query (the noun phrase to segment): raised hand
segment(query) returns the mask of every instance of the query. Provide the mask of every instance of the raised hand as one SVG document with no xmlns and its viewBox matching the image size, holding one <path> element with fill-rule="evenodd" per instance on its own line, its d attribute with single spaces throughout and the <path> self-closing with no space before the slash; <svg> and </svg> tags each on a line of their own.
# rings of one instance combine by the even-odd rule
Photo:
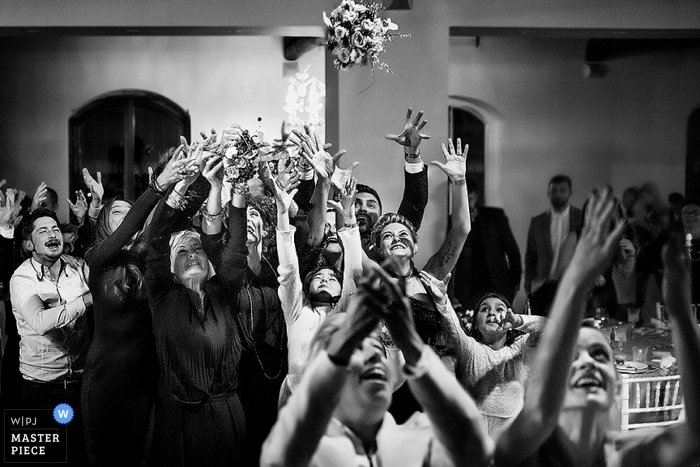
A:
<svg viewBox="0 0 700 467">
<path fill-rule="evenodd" d="M 95 205 L 101 205 L 104 194 L 104 188 L 102 184 L 101 176 L 101 172 L 96 172 L 96 179 L 92 177 L 87 168 L 83 168 L 82 172 L 85 185 L 87 186 L 90 192 L 91 199 L 91 203 Z"/>
<path fill-rule="evenodd" d="M 281 160 L 278 163 L 278 175 L 277 180 L 281 183 L 284 190 L 287 192 L 289 192 L 300 185 L 301 173 L 297 170 L 293 163 L 290 163 L 284 166 L 285 161 Z"/>
<path fill-rule="evenodd" d="M 613 212 L 616 206 L 615 200 L 606 187 L 602 190 L 594 189 L 588 201 L 585 217 L 586 221 L 581 233 L 567 273 L 579 274 L 586 284 L 592 286 L 599 275 L 603 273 L 616 251 L 625 226 L 624 221 L 617 221 L 612 230 Z"/>
<path fill-rule="evenodd" d="M 501 329 L 506 330 L 519 327 L 523 325 L 524 321 L 521 315 L 515 314 L 511 308 L 508 308 L 503 319 L 499 324 L 500 324 Z"/>
<path fill-rule="evenodd" d="M 202 144 L 204 151 L 211 152 L 215 151 L 219 147 L 219 142 L 217 141 L 218 137 L 216 131 L 213 127 L 211 130 L 211 135 L 207 136 L 206 131 L 200 131 L 200 135 L 202 136 L 203 140 Z"/>
<path fill-rule="evenodd" d="M 39 208 L 41 203 L 46 199 L 47 191 L 47 185 L 42 181 L 35 191 L 32 201 L 30 211 L 34 212 L 33 211 Z"/>
<path fill-rule="evenodd" d="M 15 204 L 15 192 L 11 189 L 7 189 L 4 197 L 4 201 L 0 205 L 0 226 L 6 229 L 12 228 L 13 224 L 13 215 L 16 215 Z"/>
<path fill-rule="evenodd" d="M 436 278 L 424 270 L 419 272 L 419 277 L 424 286 L 430 293 L 435 301 L 437 305 L 444 305 L 448 302 L 447 291 L 447 287 L 452 274 L 448 273 L 443 282 Z"/>
<path fill-rule="evenodd" d="M 346 151 L 339 151 L 332 157 L 326 150 L 333 146 L 328 143 L 322 145 L 320 142 L 320 137 L 305 127 L 307 133 L 302 133 L 297 130 L 293 130 L 293 134 L 296 138 L 293 140 L 300 148 L 300 154 L 313 168 L 320 178 L 326 179 L 332 175 L 334 171 L 336 163 Z"/>
<path fill-rule="evenodd" d="M 392 140 L 403 146 L 410 148 L 414 153 L 422 140 L 431 138 L 430 136 L 419 132 L 427 125 L 427 120 L 422 120 L 424 112 L 420 110 L 413 121 L 411 121 L 412 112 L 412 108 L 409 107 L 407 113 L 405 123 L 402 131 L 398 134 L 389 134 L 385 135 L 386 139 Z"/>
<path fill-rule="evenodd" d="M 334 155 L 334 161 L 336 165 L 332 175 L 331 180 L 333 185 L 338 191 L 342 191 L 350 180 L 353 178 L 353 170 L 360 164 L 357 161 L 351 164 L 349 168 L 345 169 L 341 169 L 338 165 L 339 158 L 346 153 L 344 151 L 340 151 L 336 153 L 337 159 Z"/>
<path fill-rule="evenodd" d="M 457 138 L 457 148 L 454 147 L 452 140 L 448 140 L 448 147 L 445 147 L 444 142 L 441 146 L 443 154 L 445 158 L 445 164 L 437 161 L 432 161 L 431 164 L 441 169 L 450 179 L 453 183 L 462 184 L 466 179 L 466 157 L 468 150 L 468 145 L 465 145 L 462 152 L 461 139 Z"/>
<path fill-rule="evenodd" d="M 287 212 L 292 204 L 293 198 L 297 191 L 297 189 L 293 189 L 289 194 L 285 191 L 282 185 L 272 174 L 268 165 L 264 164 L 259 172 L 259 175 L 264 184 L 271 190 L 277 202 L 278 212 Z"/>
<path fill-rule="evenodd" d="M 156 182 L 161 189 L 166 190 L 170 185 L 179 181 L 183 178 L 183 170 L 187 163 L 185 159 L 184 146 L 180 145 L 174 152 L 172 157 L 166 163 L 161 174 L 157 177 Z M 149 167 L 149 173 L 152 177 L 152 171 Z"/>
<path fill-rule="evenodd" d="M 339 202 L 332 200 L 328 200 L 327 204 L 333 208 L 343 219 L 345 223 L 354 223 L 354 204 L 357 191 L 356 187 L 357 183 L 357 179 L 353 177 L 347 181 L 344 187 L 340 191 L 341 197 L 341 201 Z"/>
<path fill-rule="evenodd" d="M 67 202 L 69 207 L 78 220 L 81 224 L 88 210 L 88 203 L 85 195 L 82 190 L 76 190 L 76 201 L 74 204 L 68 197 Z"/>
<path fill-rule="evenodd" d="M 217 187 L 219 188 L 223 186 L 223 164 L 224 166 L 223 156 L 215 155 L 207 160 L 202 171 L 202 176 L 209 181 L 212 187 Z"/>
</svg>

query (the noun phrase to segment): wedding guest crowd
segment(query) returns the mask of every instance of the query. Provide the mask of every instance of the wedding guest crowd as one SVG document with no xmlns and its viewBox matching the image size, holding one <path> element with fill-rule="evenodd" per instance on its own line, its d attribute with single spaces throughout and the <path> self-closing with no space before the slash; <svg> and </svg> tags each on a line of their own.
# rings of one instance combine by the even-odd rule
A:
<svg viewBox="0 0 700 467">
<path fill-rule="evenodd" d="M 619 200 L 610 188 L 594 189 L 582 210 L 571 205 L 572 178 L 565 174 L 553 175 L 547 188 L 551 208 L 531 219 L 524 258 L 525 310 L 513 309 L 523 270 L 520 252 L 504 209 L 480 205 L 475 181 L 467 175 L 468 144 L 447 140 L 437 160 L 425 165 L 420 146 L 427 121 L 409 108 L 401 132 L 385 136 L 403 148 L 405 190 L 396 212 L 386 212 L 379 192 L 354 177 L 355 164 L 340 163 L 345 151 L 335 152 L 307 127 L 294 130 L 274 152 L 242 128 L 230 127 L 188 142 L 184 137 L 162 156 L 146 190 L 136 200 L 106 199 L 100 173 L 83 170 L 84 188 L 67 200 L 73 221 L 61 223 L 56 215 L 60 195 L 42 182 L 31 197 L 12 187 L 0 193 L 0 263 L 5 317 L 0 399 L 4 408 L 49 409 L 66 402 L 76 411 L 69 427 L 69 465 L 120 466 L 388 466 L 499 465 L 556 466 L 696 465 L 700 460 L 700 403 L 693 390 L 684 391 L 686 420 L 665 428 L 618 433 L 612 420 L 619 381 L 609 337 L 581 321 L 601 314 L 624 319 L 630 309 L 644 308 L 650 282 L 658 285 L 674 328 L 675 345 L 685 388 L 700 384 L 700 370 L 691 363 L 700 357 L 700 333 L 693 310 L 700 288 L 693 272 L 700 257 L 700 203 L 673 195 L 667 204 L 654 182 L 627 188 Z M 449 181 L 452 203 L 451 227 L 425 264 L 416 265 L 419 231 L 428 200 L 428 169 Z"/>
</svg>

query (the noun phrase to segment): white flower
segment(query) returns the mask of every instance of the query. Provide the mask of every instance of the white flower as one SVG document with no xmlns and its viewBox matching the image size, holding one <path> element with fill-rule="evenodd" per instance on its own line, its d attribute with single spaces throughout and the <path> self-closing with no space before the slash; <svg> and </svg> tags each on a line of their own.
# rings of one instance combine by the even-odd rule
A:
<svg viewBox="0 0 700 467">
<path fill-rule="evenodd" d="M 397 24 L 392 22 L 390 18 L 387 18 L 385 21 L 385 26 L 383 27 L 384 31 L 396 30 L 400 29 L 399 28 Z"/>
<path fill-rule="evenodd" d="M 228 166 L 225 171 L 227 176 L 229 180 L 234 180 L 239 177 L 239 171 L 236 167 L 232 166 Z"/>
<path fill-rule="evenodd" d="M 343 19 L 344 21 L 353 22 L 357 19 L 357 13 L 352 10 L 348 10 L 343 13 Z"/>
<path fill-rule="evenodd" d="M 356 49 L 352 49 L 349 55 L 349 61 L 353 62 L 354 63 L 358 63 L 358 52 Z"/>
<path fill-rule="evenodd" d="M 237 149 L 235 145 L 230 145 L 226 151 L 225 153 L 225 157 L 229 159 L 230 159 L 234 158 L 237 154 L 238 153 Z"/>
<path fill-rule="evenodd" d="M 331 21 L 326 14 L 325 10 L 323 13 L 323 18 L 324 22 L 329 28 L 333 28 Z"/>
<path fill-rule="evenodd" d="M 362 28 L 367 31 L 371 31 L 374 27 L 374 25 L 370 20 L 366 19 L 362 21 Z"/>
</svg>

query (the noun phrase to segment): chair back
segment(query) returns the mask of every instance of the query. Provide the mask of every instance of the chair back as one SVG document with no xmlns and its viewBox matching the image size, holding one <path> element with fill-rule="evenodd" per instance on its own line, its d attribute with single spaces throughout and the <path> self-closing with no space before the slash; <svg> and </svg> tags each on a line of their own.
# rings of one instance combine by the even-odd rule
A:
<svg viewBox="0 0 700 467">
<path fill-rule="evenodd" d="M 680 384 L 680 375 L 671 376 L 638 378 L 622 378 L 621 395 L 621 430 L 625 431 L 644 427 L 663 426 L 674 424 L 685 419 L 685 411 Z"/>
</svg>

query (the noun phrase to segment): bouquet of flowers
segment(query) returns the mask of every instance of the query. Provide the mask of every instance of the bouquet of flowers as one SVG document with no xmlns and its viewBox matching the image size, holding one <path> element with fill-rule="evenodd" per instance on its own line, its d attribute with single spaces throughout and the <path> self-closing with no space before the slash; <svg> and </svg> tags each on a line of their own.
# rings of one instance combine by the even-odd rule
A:
<svg viewBox="0 0 700 467">
<path fill-rule="evenodd" d="M 232 184 L 237 184 L 244 183 L 254 177 L 257 173 L 261 158 L 267 154 L 269 145 L 264 142 L 262 133 L 258 132 L 251 134 L 248 130 L 244 130 L 239 127 L 233 127 L 223 131 L 231 136 L 222 143 L 220 150 L 223 154 L 225 158 L 225 169 L 224 176 L 226 181 Z"/>
<path fill-rule="evenodd" d="M 329 49 L 335 56 L 334 63 L 337 69 L 350 69 L 356 65 L 369 65 L 390 71 L 386 63 L 380 61 L 379 55 L 386 50 L 386 43 L 391 41 L 393 35 L 389 32 L 398 30 L 398 26 L 389 19 L 382 19 L 379 15 L 379 11 L 382 7 L 379 3 L 364 4 L 350 0 L 343 0 L 341 4 L 331 12 L 329 18 L 324 11 L 323 17 L 327 28 L 327 45 Z"/>
</svg>

